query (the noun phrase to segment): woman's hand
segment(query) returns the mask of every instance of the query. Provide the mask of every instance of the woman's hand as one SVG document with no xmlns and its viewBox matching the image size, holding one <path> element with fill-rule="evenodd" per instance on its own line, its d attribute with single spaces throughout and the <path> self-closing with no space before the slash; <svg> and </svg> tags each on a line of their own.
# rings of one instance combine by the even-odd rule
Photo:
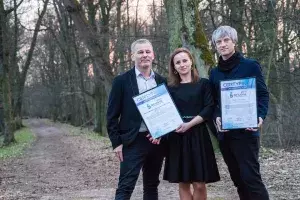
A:
<svg viewBox="0 0 300 200">
<path fill-rule="evenodd" d="M 216 120 L 216 125 L 218 132 L 228 132 L 228 130 L 225 130 L 221 128 L 222 123 L 221 120 L 222 122 L 221 117 L 217 117 Z"/>
<path fill-rule="evenodd" d="M 161 140 L 161 138 L 154 139 L 149 133 L 146 137 L 147 137 L 152 144 L 154 144 L 159 145 Z"/>
<path fill-rule="evenodd" d="M 179 126 L 175 131 L 175 132 L 180 133 L 184 133 L 189 129 L 192 127 L 189 121 L 188 123 L 184 123 Z"/>
</svg>

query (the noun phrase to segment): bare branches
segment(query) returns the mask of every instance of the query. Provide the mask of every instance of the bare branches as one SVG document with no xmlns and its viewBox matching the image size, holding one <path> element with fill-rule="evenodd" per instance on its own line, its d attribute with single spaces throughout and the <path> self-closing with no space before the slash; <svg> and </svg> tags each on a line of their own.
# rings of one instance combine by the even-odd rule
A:
<svg viewBox="0 0 300 200">
<path fill-rule="evenodd" d="M 45 0 L 45 1 L 41 14 L 40 14 L 35 26 L 35 27 L 32 39 L 29 51 L 28 52 L 27 58 L 24 65 L 20 82 L 23 84 L 25 83 L 26 76 L 32 59 L 33 53 L 35 47 L 38 34 L 42 21 L 43 18 L 46 12 L 49 0 Z"/>
<path fill-rule="evenodd" d="M 13 6 L 15 7 L 11 8 L 10 8 L 6 10 L 5 11 L 5 15 L 7 15 L 14 11 L 18 9 L 18 7 L 22 4 L 24 0 L 19 0 L 21 1 L 17 4 Z"/>
</svg>

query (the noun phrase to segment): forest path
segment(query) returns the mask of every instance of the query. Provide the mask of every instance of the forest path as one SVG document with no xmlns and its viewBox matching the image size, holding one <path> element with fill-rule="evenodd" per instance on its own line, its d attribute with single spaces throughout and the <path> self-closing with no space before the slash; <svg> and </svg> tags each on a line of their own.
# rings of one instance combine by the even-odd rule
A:
<svg viewBox="0 0 300 200">
<path fill-rule="evenodd" d="M 98 140 L 93 140 L 83 135 L 78 135 L 70 134 L 72 131 L 71 126 L 39 119 L 25 120 L 25 124 L 36 134 L 37 138 L 36 142 L 28 149 L 22 157 L 10 159 L 7 159 L 0 163 L 0 199 L 6 200 L 25 199 L 58 200 L 88 200 L 92 199 L 99 200 L 108 200 L 113 199 L 119 171 L 119 164 L 112 151 L 108 139 Z M 270 193 L 271 199 L 300 199 L 300 173 L 298 165 L 300 158 L 300 150 L 292 152 L 279 151 L 270 153 L 261 159 L 262 173 L 264 177 Z M 216 155 L 222 180 L 216 183 L 208 185 L 208 199 L 215 200 L 231 200 L 238 199 L 234 188 L 229 178 L 226 167 L 220 155 Z M 159 187 L 160 200 L 172 200 L 178 199 L 177 185 L 162 181 Z M 141 179 L 139 179 L 132 197 L 133 200 L 142 200 L 142 184 Z"/>
</svg>

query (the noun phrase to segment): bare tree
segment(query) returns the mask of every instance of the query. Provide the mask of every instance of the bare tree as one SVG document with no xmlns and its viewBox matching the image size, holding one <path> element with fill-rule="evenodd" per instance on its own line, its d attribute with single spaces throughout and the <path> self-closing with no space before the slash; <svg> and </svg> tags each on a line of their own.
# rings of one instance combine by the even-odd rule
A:
<svg viewBox="0 0 300 200">
<path fill-rule="evenodd" d="M 4 9 L 4 7 L 3 0 L 0 0 L 0 71 L 1 75 L 0 80 L 0 85 L 2 88 L 3 101 L 4 117 L 4 145 L 8 145 L 13 142 L 15 142 L 14 134 L 13 133 L 14 129 L 13 116 L 12 118 L 11 91 L 10 80 L 8 62 L 8 52 L 9 54 L 8 46 L 6 43 L 8 35 L 6 34 L 8 20 L 7 16 L 12 10 L 9 11 Z"/>
<path fill-rule="evenodd" d="M 21 122 L 22 114 L 22 99 L 27 73 L 31 63 L 35 46 L 42 21 L 47 9 L 48 4 L 49 0 L 45 0 L 43 8 L 41 12 L 35 25 L 35 26 L 30 46 L 24 65 L 21 65 L 21 72 L 20 70 L 20 66 L 17 65 L 16 58 L 16 51 L 15 53 L 14 51 L 13 56 L 12 68 L 18 72 L 16 73 L 15 73 L 17 80 L 17 84 L 15 88 L 16 91 L 13 92 L 17 95 L 15 95 L 14 104 L 14 115 L 16 122 L 17 127 L 21 127 L 22 125 L 22 120 Z M 17 30 L 15 32 L 15 45 L 17 45 L 17 40 L 18 36 L 17 34 Z M 17 16 L 15 13 L 15 23 L 17 23 Z M 15 28 L 16 30 L 19 24 L 15 24 Z M 14 48 L 15 52 L 17 48 L 17 47 Z"/>
<path fill-rule="evenodd" d="M 96 66 L 94 66 L 95 71 L 96 81 L 103 84 L 107 95 L 110 92 L 111 84 L 113 76 L 111 70 L 110 66 L 103 56 L 104 55 L 103 48 L 107 48 L 107 46 L 102 46 L 102 44 L 98 39 L 97 33 L 92 26 L 87 20 L 80 4 L 75 0 L 58 0 L 62 2 L 66 9 L 70 14 L 79 33 L 79 34 L 87 46 L 87 47 L 95 62 Z M 99 1 L 104 2 L 102 7 L 106 7 L 106 1 Z M 102 42 L 106 42 L 104 38 L 102 38 Z M 103 18 L 104 21 L 107 18 Z M 105 31 L 107 30 L 102 30 Z"/>
</svg>

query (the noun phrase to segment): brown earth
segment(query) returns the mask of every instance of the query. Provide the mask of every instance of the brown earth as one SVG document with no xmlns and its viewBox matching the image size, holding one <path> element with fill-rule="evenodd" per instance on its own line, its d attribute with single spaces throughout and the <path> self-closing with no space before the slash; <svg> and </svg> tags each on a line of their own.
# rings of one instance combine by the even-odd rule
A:
<svg viewBox="0 0 300 200">
<path fill-rule="evenodd" d="M 118 176 L 119 164 L 112 151 L 108 139 L 94 140 L 84 134 L 80 134 L 80 130 L 69 125 L 54 123 L 44 120 L 31 119 L 24 122 L 36 134 L 37 139 L 32 146 L 21 157 L 0 161 L 0 199 L 6 200 L 25 199 L 58 200 L 108 200 L 113 199 Z M 261 169 L 264 180 L 270 194 L 270 198 L 276 200 L 293 200 L 300 199 L 300 170 L 299 166 L 300 158 L 300 148 L 291 151 L 277 150 L 263 150 L 261 155 Z M 208 185 L 208 199 L 215 200 L 233 200 L 238 199 L 232 183 L 229 178 L 227 169 L 220 155 L 216 154 L 222 181 Z M 162 181 L 159 187 L 160 199 L 167 200 L 179 199 L 177 191 L 177 185 Z M 137 200 L 142 200 L 142 184 L 140 178 L 133 193 L 132 199 Z"/>
</svg>

